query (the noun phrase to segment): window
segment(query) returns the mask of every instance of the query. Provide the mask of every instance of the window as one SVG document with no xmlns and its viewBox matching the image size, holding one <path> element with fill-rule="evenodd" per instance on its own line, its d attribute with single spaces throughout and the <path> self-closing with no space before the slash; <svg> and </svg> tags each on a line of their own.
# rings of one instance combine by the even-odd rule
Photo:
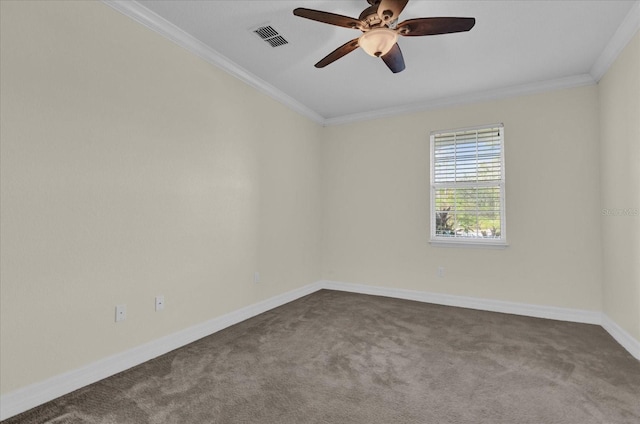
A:
<svg viewBox="0 0 640 424">
<path fill-rule="evenodd" d="M 463 129 L 432 132 L 430 137 L 431 153 L 431 243 L 448 244 L 499 245 L 506 246 L 504 150 L 504 129 L 502 124 Z"/>
</svg>

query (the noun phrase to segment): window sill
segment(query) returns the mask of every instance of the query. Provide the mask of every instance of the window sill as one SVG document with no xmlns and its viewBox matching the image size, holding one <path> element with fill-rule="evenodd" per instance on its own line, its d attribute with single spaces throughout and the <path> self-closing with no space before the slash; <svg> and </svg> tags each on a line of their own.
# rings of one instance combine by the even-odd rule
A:
<svg viewBox="0 0 640 424">
<path fill-rule="evenodd" d="M 449 248 L 453 247 L 468 248 L 493 249 L 504 249 L 509 246 L 506 241 L 486 242 L 463 240 L 433 240 L 433 239 L 428 242 L 435 247 L 442 247 Z"/>
</svg>

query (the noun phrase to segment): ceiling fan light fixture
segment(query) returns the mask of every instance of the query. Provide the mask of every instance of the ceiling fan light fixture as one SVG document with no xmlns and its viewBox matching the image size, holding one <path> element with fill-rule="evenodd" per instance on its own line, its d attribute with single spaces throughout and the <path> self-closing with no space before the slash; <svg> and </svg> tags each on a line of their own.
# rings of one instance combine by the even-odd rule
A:
<svg viewBox="0 0 640 424">
<path fill-rule="evenodd" d="M 475 18 L 445 17 L 434 17 L 409 19 L 399 23 L 399 16 L 410 0 L 367 0 L 370 6 L 363 10 L 357 19 L 333 13 L 304 8 L 295 8 L 292 14 L 303 18 L 340 27 L 362 30 L 361 35 L 337 48 L 313 66 L 317 68 L 323 68 L 341 58 L 360 47 L 370 56 L 380 57 L 386 66 L 395 74 L 405 69 L 405 64 L 402 52 L 397 42 L 398 36 L 409 36 L 414 37 L 464 32 L 470 30 L 475 24 Z"/>
<path fill-rule="evenodd" d="M 384 55 L 390 51 L 397 41 L 398 35 L 395 31 L 388 28 L 374 28 L 366 32 L 360 37 L 358 42 L 360 47 L 368 54 L 375 57 L 379 57 Z"/>
</svg>

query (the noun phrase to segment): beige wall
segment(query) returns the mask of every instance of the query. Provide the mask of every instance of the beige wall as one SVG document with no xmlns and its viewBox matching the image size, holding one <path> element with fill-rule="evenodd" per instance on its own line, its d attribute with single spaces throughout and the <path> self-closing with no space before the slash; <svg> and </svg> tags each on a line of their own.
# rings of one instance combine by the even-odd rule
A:
<svg viewBox="0 0 640 424">
<path fill-rule="evenodd" d="M 1 390 L 3 394 L 112 355 L 319 279 L 319 145 L 320 127 L 100 2 L 1 2 L 1 333 Z M 127 321 L 114 324 L 114 305 L 128 304 Z M 154 296 L 164 294 L 167 308 L 161 313 L 154 312 Z M 262 283 L 253 284 L 253 271 L 261 271 Z"/>
<path fill-rule="evenodd" d="M 322 278 L 332 280 L 605 312 L 636 339 L 640 339 L 639 218 L 602 216 L 602 208 L 639 208 L 638 35 L 598 85 L 424 112 L 404 116 L 326 128 L 314 124 L 105 5 L 94 2 L 1 2 L 1 57 L 0 348 L 1 394 L 7 393 Z M 499 122 L 505 123 L 506 150 L 508 248 L 501 250 L 446 248 L 429 246 L 429 131 Z M 115 304 L 128 305 L 128 320 L 114 324 Z M 157 294 L 166 295 L 166 310 L 155 314 L 152 301 Z M 252 272 L 260 271 L 263 282 L 255 286 Z M 437 267 L 445 267 L 445 278 L 437 278 Z"/>
<path fill-rule="evenodd" d="M 598 110 L 596 85 L 431 111 L 328 128 L 323 141 L 323 277 L 331 280 L 517 302 L 599 311 L 602 307 L 598 154 Z M 502 122 L 505 127 L 506 204 L 509 247 L 503 250 L 434 247 L 429 244 L 429 132 L 435 130 L 465 127 Z M 439 265 L 445 268 L 445 278 L 436 277 Z"/>
<path fill-rule="evenodd" d="M 637 340 L 640 340 L 640 217 L 637 213 L 640 208 L 640 32 L 626 47 L 606 74 L 599 84 L 600 116 L 601 196 L 602 208 L 607 210 L 602 214 L 604 312 L 620 326 Z"/>
</svg>

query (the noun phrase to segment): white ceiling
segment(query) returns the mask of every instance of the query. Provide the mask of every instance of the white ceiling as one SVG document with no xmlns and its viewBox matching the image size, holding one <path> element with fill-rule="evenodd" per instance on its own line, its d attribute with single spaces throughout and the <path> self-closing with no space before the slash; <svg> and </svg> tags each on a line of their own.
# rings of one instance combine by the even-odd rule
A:
<svg viewBox="0 0 640 424">
<path fill-rule="evenodd" d="M 592 83 L 600 78 L 615 51 L 611 51 L 614 41 L 625 37 L 627 42 L 637 29 L 638 1 L 621 0 L 553 1 L 501 1 L 410 0 L 400 17 L 400 21 L 413 18 L 443 16 L 476 17 L 476 25 L 470 32 L 422 37 L 402 37 L 398 40 L 408 68 L 399 74 L 392 74 L 381 60 L 369 56 L 359 49 L 322 69 L 315 68 L 314 64 L 334 49 L 359 35 L 359 31 L 320 23 L 294 16 L 293 9 L 303 7 L 357 17 L 368 4 L 365 0 L 338 1 L 334 0 L 314 1 L 303 0 L 203 1 L 138 0 L 138 2 L 106 2 L 116 8 L 220 66 L 265 92 L 321 123 L 334 123 L 463 101 L 464 98 L 488 98 L 543 89 Z M 289 44 L 274 48 L 258 38 L 250 29 L 268 23 L 284 36 Z M 620 34 L 625 25 L 627 34 Z"/>
</svg>

